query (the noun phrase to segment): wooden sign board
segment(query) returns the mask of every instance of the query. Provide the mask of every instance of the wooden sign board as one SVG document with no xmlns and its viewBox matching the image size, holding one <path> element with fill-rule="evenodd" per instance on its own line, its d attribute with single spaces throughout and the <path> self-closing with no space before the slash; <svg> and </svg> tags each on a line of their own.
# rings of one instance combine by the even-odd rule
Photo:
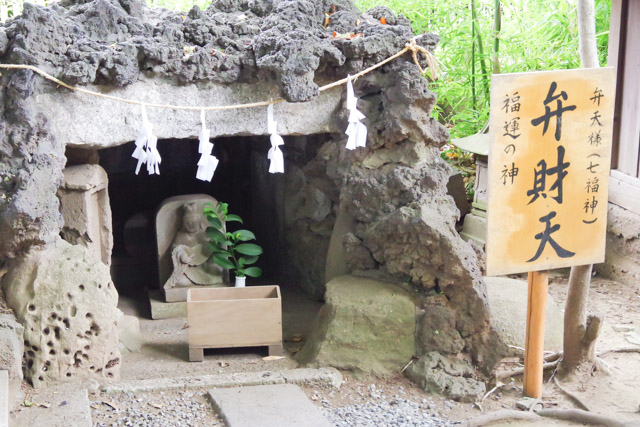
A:
<svg viewBox="0 0 640 427">
<path fill-rule="evenodd" d="M 489 157 L 489 188 L 487 244 L 487 274 L 494 275 L 535 271 L 604 262 L 609 173 L 616 77 L 614 68 L 599 68 L 497 75 L 492 76 L 490 129 L 492 142 Z"/>
</svg>

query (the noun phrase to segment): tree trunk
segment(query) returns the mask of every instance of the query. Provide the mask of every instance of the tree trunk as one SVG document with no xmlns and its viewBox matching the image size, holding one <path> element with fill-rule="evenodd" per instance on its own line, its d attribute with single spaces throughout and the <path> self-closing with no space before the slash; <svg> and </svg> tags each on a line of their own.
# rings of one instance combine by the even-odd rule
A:
<svg viewBox="0 0 640 427">
<path fill-rule="evenodd" d="M 593 265 L 572 266 L 569 282 L 569 290 L 565 307 L 564 326 L 563 358 L 559 367 L 560 374 L 565 377 L 574 373 L 579 366 L 588 361 L 594 363 L 596 359 L 595 352 L 595 344 L 604 315 L 598 313 L 587 316 L 588 295 L 592 269 Z M 595 34 L 595 19 L 594 0 L 578 0 L 578 24 L 580 55 L 583 68 L 594 68 L 599 67 Z"/>
<path fill-rule="evenodd" d="M 577 10 L 578 14 L 579 51 L 583 68 L 595 68 L 599 67 L 599 63 L 595 33 L 595 11 L 594 0 L 578 0 Z"/>
<path fill-rule="evenodd" d="M 584 265 L 572 267 L 569 282 L 569 291 L 565 308 L 564 327 L 563 358 L 560 365 L 560 375 L 565 376 L 572 374 L 583 362 L 595 362 L 595 343 L 604 317 L 598 313 L 587 316 L 588 296 L 591 274 L 593 265 Z"/>
</svg>

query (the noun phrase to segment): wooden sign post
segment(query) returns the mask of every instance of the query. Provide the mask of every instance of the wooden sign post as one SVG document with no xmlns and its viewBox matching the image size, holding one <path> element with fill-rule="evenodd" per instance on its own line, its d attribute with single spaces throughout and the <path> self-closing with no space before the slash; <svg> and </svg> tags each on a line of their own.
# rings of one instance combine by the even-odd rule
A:
<svg viewBox="0 0 640 427">
<path fill-rule="evenodd" d="M 615 73 L 613 68 L 601 68 L 528 73 L 494 75 L 492 79 L 491 100 L 491 147 L 489 157 L 489 198 L 487 216 L 487 274 L 492 275 L 529 272 L 529 284 L 525 361 L 524 392 L 527 397 L 541 397 L 545 314 L 549 269 L 604 262 L 612 123 L 615 89 Z"/>
</svg>

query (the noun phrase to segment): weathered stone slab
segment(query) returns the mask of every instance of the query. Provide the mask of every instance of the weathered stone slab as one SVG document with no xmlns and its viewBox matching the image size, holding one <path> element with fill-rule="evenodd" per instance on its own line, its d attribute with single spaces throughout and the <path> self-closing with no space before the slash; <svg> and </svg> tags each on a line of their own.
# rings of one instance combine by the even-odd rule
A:
<svg viewBox="0 0 640 427">
<path fill-rule="evenodd" d="M 142 392 L 184 389 L 207 388 L 214 387 L 219 388 L 279 384 L 285 384 L 286 382 L 283 376 L 279 372 L 267 371 L 265 372 L 244 372 L 221 375 L 201 375 L 197 377 L 161 378 L 156 378 L 144 380 L 128 381 L 105 385 L 102 389 L 105 393 L 126 392 Z"/>
<path fill-rule="evenodd" d="M 312 403 L 298 386 L 288 384 L 276 385 L 232 388 L 226 389 L 212 389 L 208 393 L 214 405 L 229 427 L 269 427 L 273 426 L 286 427 L 292 426 L 321 427 L 330 427 L 331 425 L 324 417 L 318 408 Z"/>
<path fill-rule="evenodd" d="M 326 367 L 324 368 L 315 369 L 309 368 L 300 368 L 291 370 L 283 371 L 281 373 L 287 383 L 292 384 L 310 386 L 328 386 L 339 389 L 343 382 L 343 375 L 335 368 Z"/>
<path fill-rule="evenodd" d="M 68 386 L 63 388 L 52 387 L 46 389 L 42 392 L 32 396 L 34 402 L 48 403 L 49 407 L 43 407 L 36 405 L 26 408 L 12 416 L 11 423 L 12 426 L 37 426 L 58 427 L 92 427 L 92 420 L 87 390 L 85 389 L 73 389 Z"/>
<path fill-rule="evenodd" d="M 293 369 L 281 371 L 268 371 L 229 373 L 214 375 L 200 375 L 196 377 L 158 378 L 130 381 L 123 381 L 103 386 L 102 390 L 107 393 L 128 392 L 142 392 L 187 389 L 208 388 L 217 388 L 247 386 L 282 384 L 290 384 L 339 388 L 342 383 L 342 375 L 336 369 L 330 368 L 308 369 Z"/>
<path fill-rule="evenodd" d="M 161 290 L 153 290 L 149 292 L 149 298 L 151 310 L 151 318 L 155 320 L 182 317 L 187 317 L 187 305 L 186 301 L 174 302 L 165 302 Z"/>
<path fill-rule="evenodd" d="M 123 144 L 136 139 L 142 119 L 139 106 L 122 104 L 118 102 L 70 92 L 37 93 L 34 97 L 35 113 L 45 114 L 56 137 L 68 145 L 86 148 L 104 148 Z M 151 103 L 196 106 L 231 105 L 280 98 L 276 85 L 257 85 L 253 83 L 236 83 L 233 87 L 211 83 L 206 85 L 191 84 L 180 86 L 167 81 L 147 79 L 141 74 L 138 81 L 125 87 L 111 90 L 110 95 Z M 343 131 L 336 123 L 334 113 L 341 101 L 342 89 L 338 88 L 322 93 L 310 102 L 292 104 L 282 103 L 273 107 L 278 126 L 280 135 L 305 135 L 317 133 L 334 133 Z M 250 135 L 268 135 L 266 109 L 260 108 L 246 108 L 224 111 L 208 112 L 207 117 L 216 125 L 210 127 L 211 137 Z M 154 134 L 159 138 L 197 138 L 200 127 L 200 117 L 199 112 L 148 108 L 149 121 L 153 124 Z M 86 89 L 100 92 L 102 88 L 87 84 Z"/>
</svg>

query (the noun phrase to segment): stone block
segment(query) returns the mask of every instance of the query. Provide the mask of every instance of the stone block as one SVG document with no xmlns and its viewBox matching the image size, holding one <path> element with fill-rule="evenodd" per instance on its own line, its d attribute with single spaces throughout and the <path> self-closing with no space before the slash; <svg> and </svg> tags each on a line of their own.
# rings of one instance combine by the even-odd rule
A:
<svg viewBox="0 0 640 427">
<path fill-rule="evenodd" d="M 103 168 L 95 163 L 68 167 L 63 170 L 63 182 L 58 192 L 58 197 L 60 201 L 60 208 L 64 221 L 64 226 L 61 234 L 65 240 L 72 244 L 80 244 L 86 247 L 95 258 L 101 260 L 105 265 L 110 266 L 113 246 L 112 221 L 108 192 L 108 181 L 107 174 Z"/>
<path fill-rule="evenodd" d="M 314 330 L 299 355 L 299 360 L 303 363 L 310 363 L 381 375 L 396 373 L 411 359 L 415 351 L 415 343 L 416 311 L 414 302 L 407 292 L 392 284 L 354 276 L 345 275 L 334 278 L 327 285 L 326 302 L 315 321 Z"/>
<path fill-rule="evenodd" d="M 290 384 L 271 385 L 229 388 L 225 389 L 212 389 L 208 393 L 214 405 L 229 427 L 268 427 L 272 426 L 287 427 L 301 426 L 314 427 L 330 427 L 331 425 L 324 417 L 319 409 L 312 403 L 298 386 Z"/>
<path fill-rule="evenodd" d="M 161 291 L 157 290 L 149 291 L 149 296 L 151 311 L 151 318 L 155 320 L 182 317 L 187 317 L 187 305 L 186 301 L 174 302 L 165 302 Z"/>
<path fill-rule="evenodd" d="M 324 387 L 328 386 L 339 389 L 343 382 L 343 376 L 337 369 L 331 368 L 321 368 L 319 369 L 303 368 L 296 369 L 280 372 L 287 383 L 314 387 Z"/>
</svg>

